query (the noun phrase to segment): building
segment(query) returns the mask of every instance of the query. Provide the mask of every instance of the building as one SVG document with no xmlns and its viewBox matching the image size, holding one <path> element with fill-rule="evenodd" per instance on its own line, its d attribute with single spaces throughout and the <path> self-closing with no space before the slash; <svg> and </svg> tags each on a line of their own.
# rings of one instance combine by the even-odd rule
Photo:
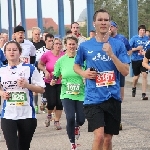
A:
<svg viewBox="0 0 150 150">
<path fill-rule="evenodd" d="M 30 18 L 26 19 L 26 31 L 27 29 L 26 33 L 27 31 L 27 36 L 28 38 L 32 38 L 32 27 L 34 27 L 38 26 L 38 23 L 36 18 Z M 51 18 L 43 18 L 43 27 L 47 28 L 52 27 L 53 27 L 53 28 L 56 32 L 58 30 L 58 26 L 55 21 Z M 65 25 L 66 28 L 70 28 L 70 25 Z"/>
</svg>

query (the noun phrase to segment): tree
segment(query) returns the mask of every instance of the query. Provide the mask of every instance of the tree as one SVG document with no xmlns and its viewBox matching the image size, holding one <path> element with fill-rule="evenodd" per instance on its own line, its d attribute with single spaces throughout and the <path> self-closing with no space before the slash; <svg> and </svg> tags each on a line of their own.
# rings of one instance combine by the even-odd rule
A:
<svg viewBox="0 0 150 150">
<path fill-rule="evenodd" d="M 103 8 L 107 10 L 111 16 L 111 19 L 115 21 L 118 24 L 119 28 L 119 33 L 121 33 L 128 37 L 128 9 L 127 0 L 95 0 L 95 10 L 97 10 L 101 8 Z M 138 24 L 145 24 L 148 29 L 150 29 L 150 24 L 149 26 L 150 18 L 150 10 L 149 8 L 150 0 L 138 0 Z"/>
<path fill-rule="evenodd" d="M 56 33 L 53 27 L 51 26 L 47 28 L 45 27 L 43 27 L 43 32 L 45 32 L 55 35 L 53 34 L 57 34 Z"/>
</svg>

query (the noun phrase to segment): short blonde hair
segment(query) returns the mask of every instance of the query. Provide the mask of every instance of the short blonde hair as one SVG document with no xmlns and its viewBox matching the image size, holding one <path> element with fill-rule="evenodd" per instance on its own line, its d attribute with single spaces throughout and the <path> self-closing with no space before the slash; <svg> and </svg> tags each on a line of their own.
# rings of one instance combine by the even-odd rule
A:
<svg viewBox="0 0 150 150">
<path fill-rule="evenodd" d="M 35 30 L 37 30 L 41 32 L 41 29 L 38 27 L 32 27 L 32 32 Z"/>
</svg>

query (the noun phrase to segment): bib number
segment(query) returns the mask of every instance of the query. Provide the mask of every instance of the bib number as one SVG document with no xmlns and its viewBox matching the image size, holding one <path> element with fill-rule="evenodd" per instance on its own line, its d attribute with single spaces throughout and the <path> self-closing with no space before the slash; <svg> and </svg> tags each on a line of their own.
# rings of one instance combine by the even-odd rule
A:
<svg viewBox="0 0 150 150">
<path fill-rule="evenodd" d="M 115 79 L 115 75 L 114 71 L 106 71 L 104 72 L 99 72 L 101 73 L 97 74 L 96 79 L 96 87 L 101 87 L 105 86 L 114 85 L 116 84 Z"/>
<path fill-rule="evenodd" d="M 25 63 L 30 63 L 30 57 L 29 56 L 27 57 L 20 57 L 21 61 Z"/>
<path fill-rule="evenodd" d="M 25 92 L 9 92 L 10 97 L 8 101 L 7 101 L 9 105 L 23 106 L 25 101 L 27 101 L 27 97 Z"/>
<path fill-rule="evenodd" d="M 80 84 L 72 84 L 68 83 L 67 85 L 67 89 L 66 94 L 69 94 L 76 95 L 80 93 Z"/>
</svg>

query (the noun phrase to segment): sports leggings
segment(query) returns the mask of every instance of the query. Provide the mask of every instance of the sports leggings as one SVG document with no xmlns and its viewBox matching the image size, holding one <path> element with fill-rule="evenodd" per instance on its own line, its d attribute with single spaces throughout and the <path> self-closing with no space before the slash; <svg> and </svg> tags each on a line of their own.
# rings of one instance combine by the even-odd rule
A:
<svg viewBox="0 0 150 150">
<path fill-rule="evenodd" d="M 1 126 L 4 136 L 8 150 L 29 150 L 30 148 L 30 144 L 36 128 L 37 124 L 37 119 L 33 118 L 23 119 L 15 120 L 2 118 L 1 121 Z"/>
</svg>

